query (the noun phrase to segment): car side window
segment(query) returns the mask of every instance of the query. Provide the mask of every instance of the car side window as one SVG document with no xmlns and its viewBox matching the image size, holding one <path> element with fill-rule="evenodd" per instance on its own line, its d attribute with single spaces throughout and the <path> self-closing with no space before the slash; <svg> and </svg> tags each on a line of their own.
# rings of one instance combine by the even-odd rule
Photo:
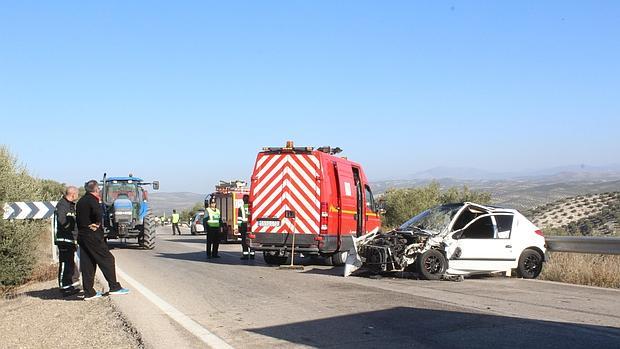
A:
<svg viewBox="0 0 620 349">
<path fill-rule="evenodd" d="M 498 215 L 494 216 L 497 224 L 497 238 L 502 239 L 509 239 L 511 234 L 512 227 L 514 216 L 510 214 L 508 215 Z"/>
<path fill-rule="evenodd" d="M 464 230 L 460 238 L 463 239 L 493 239 L 495 235 L 495 230 L 493 222 L 490 216 L 482 217 L 476 220 Z"/>
</svg>

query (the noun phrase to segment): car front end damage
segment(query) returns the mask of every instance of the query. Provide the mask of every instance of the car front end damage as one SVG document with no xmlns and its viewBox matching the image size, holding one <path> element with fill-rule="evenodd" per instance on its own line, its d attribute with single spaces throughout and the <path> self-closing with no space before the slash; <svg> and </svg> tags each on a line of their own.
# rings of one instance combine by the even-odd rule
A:
<svg viewBox="0 0 620 349">
<path fill-rule="evenodd" d="M 443 250 L 444 245 L 443 238 L 424 231 L 415 232 L 394 230 L 390 232 L 377 234 L 373 239 L 361 243 L 359 247 L 358 252 L 362 262 L 369 270 L 377 272 L 398 271 L 415 271 L 415 266 L 417 258 L 429 249 Z"/>
</svg>

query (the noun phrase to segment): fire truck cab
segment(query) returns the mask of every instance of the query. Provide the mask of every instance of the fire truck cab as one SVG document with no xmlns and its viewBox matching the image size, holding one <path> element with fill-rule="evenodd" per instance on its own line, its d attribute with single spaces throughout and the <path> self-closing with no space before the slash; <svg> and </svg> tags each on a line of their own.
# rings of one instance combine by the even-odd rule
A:
<svg viewBox="0 0 620 349">
<path fill-rule="evenodd" d="M 316 149 L 309 147 L 296 147 L 289 141 L 285 147 L 266 147 L 258 154 L 251 179 L 250 190 L 250 217 L 248 241 L 253 249 L 264 252 L 265 261 L 269 264 L 284 264 L 290 254 L 294 236 L 295 253 L 300 252 L 311 255 L 320 255 L 326 257 L 336 265 L 344 265 L 352 239 L 342 239 L 346 236 L 358 237 L 365 234 L 378 231 L 380 227 L 380 219 L 367 178 L 360 164 L 335 155 L 341 151 L 339 148 L 323 147 Z"/>
<path fill-rule="evenodd" d="M 235 180 L 227 182 L 225 181 L 220 181 L 220 184 L 216 185 L 216 189 L 214 193 L 210 194 L 205 201 L 205 207 L 208 207 L 208 201 L 212 196 L 216 201 L 216 205 L 220 210 L 223 224 L 221 232 L 220 239 L 223 242 L 234 242 L 241 241 L 241 236 L 238 227 L 237 221 L 239 208 L 244 206 L 243 196 L 249 194 L 249 190 L 245 181 Z"/>
</svg>

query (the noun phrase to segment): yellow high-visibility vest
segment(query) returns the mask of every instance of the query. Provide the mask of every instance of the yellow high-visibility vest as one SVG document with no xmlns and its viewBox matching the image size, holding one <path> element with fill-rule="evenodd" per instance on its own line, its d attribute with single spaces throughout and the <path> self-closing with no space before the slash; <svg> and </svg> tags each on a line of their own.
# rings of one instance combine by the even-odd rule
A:
<svg viewBox="0 0 620 349">
<path fill-rule="evenodd" d="M 248 204 L 244 204 L 243 207 L 240 207 L 241 215 L 237 217 L 237 224 L 240 225 L 248 222 L 249 209 L 249 205 Z"/>
<path fill-rule="evenodd" d="M 220 226 L 220 210 L 216 208 L 214 210 L 209 207 L 206 211 L 208 216 L 207 225 L 212 228 L 219 228 Z"/>
<path fill-rule="evenodd" d="M 178 223 L 180 219 L 180 215 L 177 213 L 173 213 L 172 216 L 172 223 L 176 224 Z"/>
</svg>

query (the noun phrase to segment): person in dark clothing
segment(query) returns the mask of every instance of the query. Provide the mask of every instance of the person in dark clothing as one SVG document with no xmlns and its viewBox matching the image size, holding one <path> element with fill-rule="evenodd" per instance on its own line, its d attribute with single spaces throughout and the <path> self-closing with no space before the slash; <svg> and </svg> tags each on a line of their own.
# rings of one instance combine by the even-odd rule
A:
<svg viewBox="0 0 620 349">
<path fill-rule="evenodd" d="M 63 297 L 69 296 L 78 293 L 79 277 L 76 273 L 75 260 L 75 255 L 77 248 L 77 240 L 78 230 L 77 232 L 75 202 L 78 197 L 78 189 L 73 186 L 68 186 L 65 190 L 64 196 L 59 201 L 56 206 L 55 216 L 56 220 L 56 234 L 54 243 L 58 246 L 59 256 L 59 264 L 58 277 L 59 287 Z"/>
<path fill-rule="evenodd" d="M 206 249 L 207 259 L 214 258 L 221 258 L 218 254 L 220 235 L 222 225 L 222 221 L 220 211 L 216 206 L 215 198 L 212 197 L 209 201 L 209 205 L 206 209 L 203 221 L 203 225 L 207 231 L 207 236 Z M 205 202 L 206 205 L 206 199 Z"/>
<path fill-rule="evenodd" d="M 102 210 L 99 186 L 97 180 L 90 180 L 85 185 L 86 193 L 77 203 L 76 208 L 76 212 L 78 231 L 78 243 L 81 249 L 80 262 L 80 267 L 82 271 L 82 275 L 84 292 L 84 299 L 88 300 L 101 297 L 101 292 L 96 292 L 94 288 L 94 279 L 97 266 L 100 268 L 109 285 L 109 294 L 114 295 L 130 293 L 128 289 L 122 288 L 116 277 L 114 256 L 110 252 L 104 237 L 104 233 L 101 224 L 103 215 Z"/>
<path fill-rule="evenodd" d="M 250 248 L 247 242 L 248 221 L 249 215 L 249 195 L 243 195 L 243 206 L 239 207 L 237 215 L 237 221 L 239 232 L 241 236 L 242 252 L 241 260 L 253 259 L 255 258 L 255 254 L 254 250 Z"/>
</svg>

